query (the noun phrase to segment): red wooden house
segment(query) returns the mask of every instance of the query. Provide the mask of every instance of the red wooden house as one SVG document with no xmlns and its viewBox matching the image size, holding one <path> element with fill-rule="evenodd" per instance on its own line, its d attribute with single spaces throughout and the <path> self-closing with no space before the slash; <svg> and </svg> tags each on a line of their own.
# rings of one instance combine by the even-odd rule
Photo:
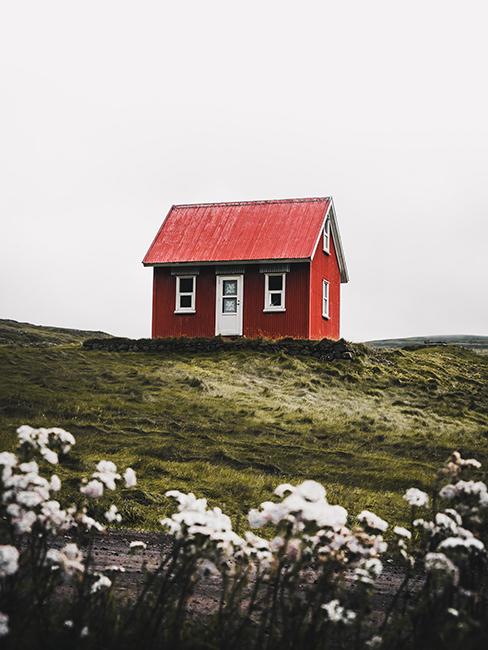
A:
<svg viewBox="0 0 488 650">
<path fill-rule="evenodd" d="M 143 261 L 144 266 L 154 266 L 152 329 L 152 338 L 178 336 L 244 335 L 250 337 L 340 338 L 340 284 L 349 281 L 332 198 L 299 199 L 183 205 L 172 206 Z"/>
</svg>

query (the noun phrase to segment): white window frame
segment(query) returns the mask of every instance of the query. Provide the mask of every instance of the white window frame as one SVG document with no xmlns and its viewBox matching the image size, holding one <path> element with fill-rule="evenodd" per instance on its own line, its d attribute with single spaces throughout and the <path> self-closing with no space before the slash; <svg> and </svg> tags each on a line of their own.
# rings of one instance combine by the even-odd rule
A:
<svg viewBox="0 0 488 650">
<path fill-rule="evenodd" d="M 323 279 L 322 284 L 322 317 L 326 319 L 330 319 L 330 283 L 325 279 Z"/>
<path fill-rule="evenodd" d="M 278 273 L 265 273 L 265 275 L 264 309 L 262 310 L 265 312 L 282 312 L 286 311 L 285 301 L 286 291 L 286 273 Z M 269 290 L 269 277 L 273 277 L 280 276 L 282 277 L 282 290 Z M 271 294 L 276 293 L 281 293 L 281 305 L 277 306 L 273 306 L 271 303 Z"/>
<path fill-rule="evenodd" d="M 330 254 L 330 239 L 331 233 L 330 222 L 330 218 L 329 215 L 326 219 L 323 230 L 323 249 L 324 253 L 329 254 Z"/>
<path fill-rule="evenodd" d="M 176 275 L 176 296 L 175 313 L 196 313 L 196 289 L 197 275 Z M 193 292 L 180 292 L 180 281 L 183 279 L 193 279 Z M 191 307 L 180 307 L 180 296 L 187 296 L 191 296 Z"/>
</svg>

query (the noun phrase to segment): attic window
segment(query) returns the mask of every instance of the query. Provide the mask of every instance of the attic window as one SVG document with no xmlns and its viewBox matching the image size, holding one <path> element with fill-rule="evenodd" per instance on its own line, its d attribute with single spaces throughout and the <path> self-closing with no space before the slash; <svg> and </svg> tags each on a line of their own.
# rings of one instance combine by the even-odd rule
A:
<svg viewBox="0 0 488 650">
<path fill-rule="evenodd" d="M 327 217 L 327 218 L 324 225 L 323 232 L 323 251 L 327 254 L 331 253 L 330 252 L 330 217 Z"/>
<path fill-rule="evenodd" d="M 176 304 L 175 313 L 195 313 L 196 309 L 195 307 L 196 303 L 196 275 L 190 275 L 182 276 L 178 275 L 176 278 Z"/>
<path fill-rule="evenodd" d="M 265 273 L 265 299 L 264 310 L 265 312 L 278 311 L 285 311 L 285 285 L 286 273 Z"/>
</svg>

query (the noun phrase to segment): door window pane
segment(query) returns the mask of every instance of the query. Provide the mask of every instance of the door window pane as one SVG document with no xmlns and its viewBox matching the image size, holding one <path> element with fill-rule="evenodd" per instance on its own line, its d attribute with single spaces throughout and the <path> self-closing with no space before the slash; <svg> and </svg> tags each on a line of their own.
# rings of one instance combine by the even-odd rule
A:
<svg viewBox="0 0 488 650">
<path fill-rule="evenodd" d="M 237 281 L 235 280 L 224 280 L 223 283 L 223 294 L 227 296 L 228 295 L 234 296 L 237 295 Z"/>
<path fill-rule="evenodd" d="M 270 275 L 268 279 L 268 289 L 271 291 L 280 291 L 282 290 L 283 276 L 281 275 Z"/>
<path fill-rule="evenodd" d="M 271 302 L 271 306 L 281 306 L 282 302 L 282 297 L 281 293 L 272 293 L 270 294 Z"/>
<path fill-rule="evenodd" d="M 237 298 L 223 298 L 223 312 L 226 313 L 237 313 Z"/>
</svg>

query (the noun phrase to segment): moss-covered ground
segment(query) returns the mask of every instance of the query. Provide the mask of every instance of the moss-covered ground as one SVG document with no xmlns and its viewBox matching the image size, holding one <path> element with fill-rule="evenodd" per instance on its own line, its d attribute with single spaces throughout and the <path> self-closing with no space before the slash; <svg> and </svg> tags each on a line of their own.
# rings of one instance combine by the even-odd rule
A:
<svg viewBox="0 0 488 650">
<path fill-rule="evenodd" d="M 488 357 L 454 346 L 427 347 L 413 350 L 372 350 L 358 345 L 354 360 L 322 361 L 310 357 L 235 350 L 209 353 L 141 353 L 88 351 L 77 343 L 51 338 L 48 346 L 20 344 L 15 338 L 0 345 L 0 449 L 14 448 L 16 427 L 25 422 L 36 426 L 62 426 L 76 435 L 78 445 L 59 472 L 75 496 L 79 479 L 90 474 L 99 458 L 112 459 L 122 467 L 132 465 L 139 475 L 138 489 L 114 496 L 128 526 L 152 529 L 172 505 L 163 495 L 168 488 L 191 490 L 232 515 L 238 525 L 247 510 L 267 498 L 278 483 L 312 478 L 326 485 L 330 501 L 341 503 L 354 513 L 368 507 L 391 521 L 403 521 L 407 513 L 400 495 L 411 484 L 428 489 L 435 469 L 454 448 L 488 461 Z"/>
</svg>

